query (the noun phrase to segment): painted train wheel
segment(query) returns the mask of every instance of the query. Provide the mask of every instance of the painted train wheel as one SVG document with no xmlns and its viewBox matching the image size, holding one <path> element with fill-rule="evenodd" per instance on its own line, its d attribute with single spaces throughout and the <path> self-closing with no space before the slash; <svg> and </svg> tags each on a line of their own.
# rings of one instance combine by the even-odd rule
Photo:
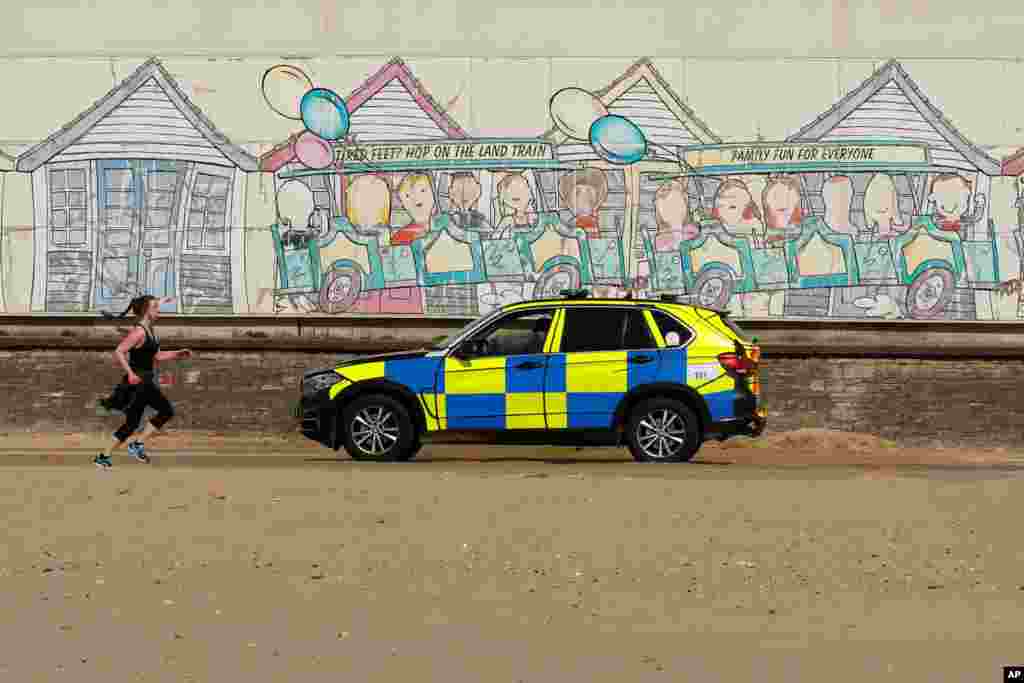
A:
<svg viewBox="0 0 1024 683">
<path fill-rule="evenodd" d="M 912 319 L 928 319 L 941 317 L 952 298 L 954 293 L 955 280 L 952 272 L 945 267 L 927 268 L 917 276 L 907 290 L 906 307 Z"/>
<path fill-rule="evenodd" d="M 734 292 L 735 285 L 731 273 L 722 268 L 710 268 L 698 276 L 694 288 L 694 292 L 697 305 L 709 308 L 723 310 L 727 308 Z"/>
<path fill-rule="evenodd" d="M 578 289 L 581 285 L 581 277 L 578 267 L 572 264 L 557 264 L 542 273 L 535 284 L 533 298 L 558 298 L 563 290 L 570 289 Z"/>
<path fill-rule="evenodd" d="M 338 314 L 349 310 L 356 302 L 362 289 L 362 276 L 359 270 L 351 266 L 334 266 L 326 275 L 320 291 L 319 303 L 321 311 L 330 314 Z"/>
</svg>

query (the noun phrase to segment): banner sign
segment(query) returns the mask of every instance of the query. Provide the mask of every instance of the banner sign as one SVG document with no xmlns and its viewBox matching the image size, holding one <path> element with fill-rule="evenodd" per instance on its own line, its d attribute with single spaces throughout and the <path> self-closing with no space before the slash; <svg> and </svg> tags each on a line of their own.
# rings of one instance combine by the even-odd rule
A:
<svg viewBox="0 0 1024 683">
<path fill-rule="evenodd" d="M 927 147 L 923 145 L 891 144 L 872 142 L 827 143 L 817 142 L 804 143 L 785 142 L 781 143 L 757 143 L 720 145 L 680 148 L 680 155 L 696 172 L 739 173 L 786 171 L 828 170 L 875 168 L 904 168 L 927 167 L 930 163 Z"/>
<path fill-rule="evenodd" d="M 446 140 L 442 141 L 426 141 L 340 145 L 336 147 L 335 158 L 341 164 L 372 164 L 381 163 L 391 165 L 407 163 L 418 164 L 425 162 L 452 162 L 463 163 L 480 162 L 490 164 L 506 162 L 510 164 L 556 160 L 551 143 L 534 140 L 472 140 L 456 141 Z"/>
</svg>

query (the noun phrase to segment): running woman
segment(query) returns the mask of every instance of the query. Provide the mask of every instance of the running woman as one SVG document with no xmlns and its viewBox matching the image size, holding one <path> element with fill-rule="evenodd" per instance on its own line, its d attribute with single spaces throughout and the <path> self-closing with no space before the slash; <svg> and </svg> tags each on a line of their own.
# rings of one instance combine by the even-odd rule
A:
<svg viewBox="0 0 1024 683">
<path fill-rule="evenodd" d="M 140 435 L 128 444 L 128 453 L 140 462 L 151 462 L 145 451 L 145 441 L 163 427 L 174 415 L 174 409 L 159 387 L 157 364 L 162 361 L 188 358 L 192 355 L 190 350 L 161 351 L 159 338 L 153 333 L 153 326 L 160 316 L 160 306 L 173 300 L 146 295 L 134 298 L 118 317 L 123 319 L 130 312 L 136 316 L 136 324 L 114 351 L 115 360 L 127 372 L 120 386 L 115 389 L 111 397 L 100 402 L 105 408 L 124 411 L 126 418 L 125 423 L 114 433 L 112 444 L 94 459 L 94 464 L 102 469 L 112 468 L 111 454 L 133 435 L 139 426 L 146 408 L 151 407 L 158 411 Z"/>
</svg>

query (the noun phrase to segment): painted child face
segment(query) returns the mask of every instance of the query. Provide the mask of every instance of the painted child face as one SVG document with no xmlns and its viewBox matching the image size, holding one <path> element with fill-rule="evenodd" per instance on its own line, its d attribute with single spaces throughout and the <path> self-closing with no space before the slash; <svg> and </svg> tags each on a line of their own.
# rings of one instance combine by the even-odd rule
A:
<svg viewBox="0 0 1024 683">
<path fill-rule="evenodd" d="M 402 205 L 416 223 L 427 223 L 433 214 L 434 206 L 434 199 L 429 184 L 424 181 L 416 181 L 400 194 Z"/>
<path fill-rule="evenodd" d="M 751 199 L 739 188 L 729 188 L 717 196 L 715 207 L 717 210 L 720 220 L 726 225 L 737 225 L 744 222 L 744 213 Z"/>
<path fill-rule="evenodd" d="M 387 214 L 390 204 L 390 190 L 386 182 L 377 178 L 364 177 L 356 179 L 349 192 L 349 217 L 357 224 L 364 226 L 388 222 Z"/>
<path fill-rule="evenodd" d="M 530 197 L 529 190 L 529 186 L 525 179 L 518 177 L 512 177 L 502 185 L 501 198 L 502 203 L 516 213 L 521 213 L 526 211 L 529 206 Z"/>
<path fill-rule="evenodd" d="M 597 208 L 597 193 L 593 188 L 588 185 L 580 185 L 575 188 L 575 211 L 577 215 L 593 215 Z"/>
<path fill-rule="evenodd" d="M 963 182 L 958 179 L 950 179 L 934 184 L 932 196 L 938 213 L 947 218 L 952 219 L 958 218 L 967 210 L 970 197 L 970 191 Z"/>
<path fill-rule="evenodd" d="M 451 200 L 456 207 L 461 210 L 466 210 L 475 206 L 481 195 L 481 188 L 478 182 L 472 177 L 460 176 L 455 179 L 452 184 L 449 192 Z"/>
<path fill-rule="evenodd" d="M 799 195 L 794 189 L 784 183 L 776 183 L 767 191 L 765 211 L 771 218 L 771 224 L 778 227 L 789 225 L 799 205 Z"/>
<path fill-rule="evenodd" d="M 674 228 L 682 227 L 686 221 L 688 213 L 688 201 L 685 193 L 681 192 L 677 187 L 673 187 L 671 191 L 666 194 L 656 197 L 656 209 L 664 221 Z"/>
<path fill-rule="evenodd" d="M 891 221 L 899 221 L 899 214 L 897 208 L 895 187 L 891 178 L 887 175 L 876 175 L 871 181 L 865 193 L 865 213 L 869 223 L 876 223 L 881 226 L 888 226 Z"/>
</svg>

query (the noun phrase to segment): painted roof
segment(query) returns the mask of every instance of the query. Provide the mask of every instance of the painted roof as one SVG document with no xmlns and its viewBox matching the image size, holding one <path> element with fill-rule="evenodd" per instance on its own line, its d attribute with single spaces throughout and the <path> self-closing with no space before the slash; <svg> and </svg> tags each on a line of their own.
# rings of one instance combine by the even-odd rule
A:
<svg viewBox="0 0 1024 683">
<path fill-rule="evenodd" d="M 1024 147 L 1013 154 L 1005 158 L 1002 163 L 1002 175 L 1017 176 L 1024 174 Z"/>
<path fill-rule="evenodd" d="M 141 102 L 154 100 L 153 95 L 166 97 L 194 129 L 200 133 L 204 141 L 237 166 L 246 171 L 253 171 L 257 169 L 256 159 L 242 148 L 232 143 L 183 92 L 175 80 L 164 68 L 158 59 L 152 58 L 140 65 L 137 69 L 92 106 L 41 143 L 31 148 L 17 158 L 17 171 L 31 172 L 60 154 L 72 145 L 88 137 L 95 127 L 132 97 Z M 98 144 L 118 145 L 118 141 Z"/>
<path fill-rule="evenodd" d="M 649 58 L 642 58 L 629 67 L 622 75 L 604 88 L 594 93 L 612 113 L 628 118 L 641 128 L 648 140 L 666 148 L 649 150 L 648 158 L 672 160 L 677 146 L 721 143 L 722 141 L 682 100 L 656 69 Z M 589 144 L 571 139 L 553 126 L 542 136 L 558 144 L 558 157 L 560 161 L 599 160 Z"/>
<path fill-rule="evenodd" d="M 469 136 L 435 99 L 400 58 L 394 58 L 353 91 L 345 101 L 350 113 L 350 131 L 357 144 L 397 140 L 461 139 Z M 260 157 L 260 169 L 275 172 L 296 158 L 291 146 L 299 132 Z"/>
<path fill-rule="evenodd" d="M 859 86 L 834 104 L 830 109 L 789 137 L 788 141 L 837 141 L 860 139 L 884 139 L 927 144 L 935 166 L 950 167 L 970 172 L 981 171 L 989 175 L 999 175 L 1001 171 L 999 162 L 965 138 L 934 104 L 929 101 L 897 60 L 893 59 L 884 64 Z"/>
</svg>

